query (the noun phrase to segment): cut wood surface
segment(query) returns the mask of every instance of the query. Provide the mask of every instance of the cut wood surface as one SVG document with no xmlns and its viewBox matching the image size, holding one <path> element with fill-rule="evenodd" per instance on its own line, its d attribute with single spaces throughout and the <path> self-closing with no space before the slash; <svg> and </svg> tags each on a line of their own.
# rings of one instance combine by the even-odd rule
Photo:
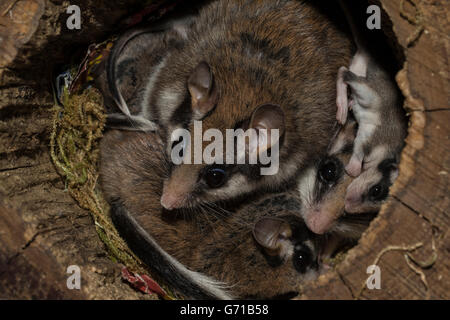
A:
<svg viewBox="0 0 450 320">
<path fill-rule="evenodd" d="M 138 1 L 71 1 L 82 7 L 83 21 L 82 30 L 68 30 L 65 26 L 67 3 L 58 1 L 22 0 L 7 0 L 0 3 L 0 80 L 0 244 L 0 298 L 130 299 L 153 298 L 136 292 L 120 279 L 120 265 L 110 259 L 96 232 L 88 212 L 80 208 L 65 191 L 64 184 L 50 161 L 49 144 L 53 98 L 51 92 L 49 71 L 55 64 L 67 62 L 65 52 L 85 49 L 90 43 L 105 39 L 120 18 Z M 403 1 L 383 0 L 382 5 L 391 21 L 394 33 L 404 53 L 406 62 L 397 79 L 405 98 L 405 107 L 410 115 L 410 129 L 400 168 L 400 176 L 392 189 L 390 199 L 357 246 L 351 250 L 337 269 L 326 274 L 304 292 L 301 298 L 328 299 L 424 299 L 450 299 L 449 258 L 450 243 L 448 233 L 449 218 L 450 126 L 448 51 L 449 37 L 448 1 L 442 0 Z M 82 290 L 69 290 L 66 285 L 67 269 L 71 265 L 79 265 L 82 272 Z M 368 290 L 364 285 L 368 275 L 366 269 L 375 262 L 381 269 L 381 290 Z M 423 31 L 414 43 L 409 43 L 412 37 L 423 26 Z M 410 258 L 404 258 L 408 247 L 421 247 L 409 253 Z"/>
</svg>

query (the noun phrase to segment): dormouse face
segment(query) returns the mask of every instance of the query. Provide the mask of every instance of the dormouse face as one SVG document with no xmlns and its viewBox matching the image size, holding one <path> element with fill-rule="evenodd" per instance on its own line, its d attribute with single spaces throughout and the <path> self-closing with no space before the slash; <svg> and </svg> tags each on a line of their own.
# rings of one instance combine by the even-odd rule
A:
<svg viewBox="0 0 450 320">
<path fill-rule="evenodd" d="M 310 168 L 299 182 L 299 190 L 303 203 L 302 214 L 310 230 L 317 234 L 323 234 L 330 230 L 336 222 L 339 217 L 344 214 L 344 200 L 347 187 L 354 179 L 345 173 L 345 163 L 350 158 L 350 154 L 340 154 L 327 156 L 321 159 L 314 167 Z"/>
<path fill-rule="evenodd" d="M 388 196 L 389 188 L 398 175 L 397 166 L 395 160 L 377 160 L 386 154 L 378 149 L 374 151 L 360 176 L 354 178 L 345 173 L 345 167 L 351 156 L 353 149 L 353 142 L 355 135 L 356 125 L 355 121 L 350 121 L 341 130 L 330 148 L 329 154 L 308 169 L 300 178 L 298 182 L 298 189 L 303 203 L 302 214 L 308 227 L 315 233 L 322 234 L 332 230 L 337 231 L 347 229 L 341 223 L 345 213 L 345 217 L 356 214 L 360 215 L 378 212 L 383 202 Z"/>
<path fill-rule="evenodd" d="M 325 233 L 331 229 L 338 219 L 344 212 L 344 200 L 347 187 L 354 179 L 345 172 L 345 165 L 351 157 L 353 142 L 355 135 L 356 125 L 355 121 L 348 121 L 344 128 L 342 128 L 333 142 L 327 155 L 311 166 L 304 172 L 298 181 L 298 188 L 302 201 L 303 206 L 301 213 L 306 223 L 310 230 L 317 234 L 321 234 Z"/>
<path fill-rule="evenodd" d="M 266 257 L 269 264 L 273 267 L 284 265 L 289 265 L 293 267 L 297 273 L 305 277 L 305 279 L 311 278 L 316 276 L 318 271 L 318 250 L 317 243 L 313 240 L 313 236 L 306 226 L 303 221 L 295 217 L 265 217 L 257 221 L 253 229 L 253 236 L 256 242 L 261 248 Z"/>
<path fill-rule="evenodd" d="M 349 213 L 360 213 L 375 212 L 379 210 L 383 202 L 388 196 L 390 187 L 398 176 L 398 170 L 396 161 L 393 159 L 385 159 L 375 166 L 363 171 L 359 177 L 358 177 L 348 186 L 345 199 L 345 210 Z"/>
<path fill-rule="evenodd" d="M 161 204 L 168 210 L 193 207 L 203 204 L 232 199 L 252 191 L 261 175 L 261 169 L 265 164 L 260 160 L 263 155 L 272 159 L 273 147 L 279 147 L 279 141 L 285 130 L 285 119 L 283 111 L 279 105 L 268 102 L 270 98 L 248 94 L 246 99 L 242 94 L 242 88 L 227 87 L 227 82 L 216 80 L 210 67 L 206 62 L 200 62 L 192 71 L 186 82 L 189 99 L 184 101 L 177 112 L 191 115 L 191 122 L 169 127 L 167 134 L 167 153 L 172 161 L 171 176 L 165 180 Z M 257 163 L 249 164 L 249 158 L 258 159 Z M 211 153 L 212 141 L 217 148 Z M 212 160 L 205 154 L 214 156 Z M 182 108 L 189 109 L 183 113 Z M 229 92 L 240 92 L 235 95 Z M 253 90 L 243 90 L 249 92 Z"/>
</svg>

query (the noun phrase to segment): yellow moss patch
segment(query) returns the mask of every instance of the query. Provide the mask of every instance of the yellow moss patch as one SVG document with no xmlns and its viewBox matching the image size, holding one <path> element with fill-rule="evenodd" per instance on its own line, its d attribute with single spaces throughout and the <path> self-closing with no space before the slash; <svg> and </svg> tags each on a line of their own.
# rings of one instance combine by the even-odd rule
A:
<svg viewBox="0 0 450 320">
<path fill-rule="evenodd" d="M 119 235 L 112 222 L 109 215 L 109 206 L 102 196 L 97 184 L 100 155 L 99 146 L 106 120 L 106 116 L 104 108 L 102 95 L 95 88 L 89 88 L 78 94 L 73 94 L 69 96 L 67 92 L 63 93 L 62 103 L 65 107 L 55 106 L 54 111 L 54 117 L 50 143 L 52 160 L 59 173 L 65 179 L 66 189 L 82 208 L 89 210 L 93 218 L 98 235 L 106 246 L 112 259 L 123 264 L 132 272 L 148 274 L 149 272 L 145 266 L 134 254 Z"/>
</svg>

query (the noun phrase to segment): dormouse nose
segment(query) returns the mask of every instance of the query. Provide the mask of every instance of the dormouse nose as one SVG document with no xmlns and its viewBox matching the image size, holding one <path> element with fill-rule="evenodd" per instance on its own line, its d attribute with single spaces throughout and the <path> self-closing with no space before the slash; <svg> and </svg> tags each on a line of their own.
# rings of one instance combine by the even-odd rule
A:
<svg viewBox="0 0 450 320">
<path fill-rule="evenodd" d="M 312 210 L 305 220 L 308 227 L 311 231 L 317 234 L 323 234 L 330 230 L 336 221 L 339 217 L 342 211 L 342 200 L 338 201 L 332 201 L 328 200 L 330 201 L 325 201 Z"/>
<path fill-rule="evenodd" d="M 354 213 L 354 208 L 358 205 L 359 201 L 359 195 L 355 193 L 352 193 L 348 192 L 345 199 L 345 211 L 349 213 Z"/>
<path fill-rule="evenodd" d="M 166 209 L 169 210 L 173 210 L 182 207 L 183 202 L 183 198 L 178 195 L 174 195 L 164 191 L 160 201 L 162 206 Z"/>
</svg>

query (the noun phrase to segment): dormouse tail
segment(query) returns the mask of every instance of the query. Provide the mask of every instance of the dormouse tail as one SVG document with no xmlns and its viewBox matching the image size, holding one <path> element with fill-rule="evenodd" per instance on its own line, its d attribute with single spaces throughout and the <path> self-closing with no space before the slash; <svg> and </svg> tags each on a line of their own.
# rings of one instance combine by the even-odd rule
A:
<svg viewBox="0 0 450 320">
<path fill-rule="evenodd" d="M 223 283 L 215 280 L 200 273 L 190 270 L 162 249 L 146 230 L 143 229 L 123 205 L 119 203 L 115 203 L 111 209 L 111 214 L 113 222 L 121 235 L 127 242 L 130 247 L 144 263 L 151 267 L 169 285 L 180 292 L 186 297 L 190 299 L 202 299 L 200 300 L 215 299 L 228 300 L 233 298 L 227 291 L 227 286 Z"/>
</svg>

